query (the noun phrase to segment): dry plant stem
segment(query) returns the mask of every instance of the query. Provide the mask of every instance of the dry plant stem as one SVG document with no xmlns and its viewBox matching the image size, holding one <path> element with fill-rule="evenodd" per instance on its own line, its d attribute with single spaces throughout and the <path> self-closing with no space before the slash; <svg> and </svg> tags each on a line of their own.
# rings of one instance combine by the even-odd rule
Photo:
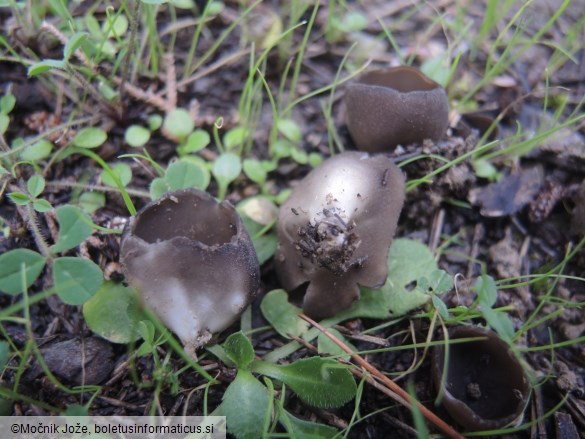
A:
<svg viewBox="0 0 585 439">
<path fill-rule="evenodd" d="M 176 76 L 175 61 L 173 53 L 171 52 L 164 55 L 164 62 L 166 66 L 166 79 L 167 101 L 167 114 L 177 107 L 177 85 Z"/>
<path fill-rule="evenodd" d="M 12 151 L 6 142 L 4 135 L 1 132 L 0 134 L 0 147 L 3 151 L 8 152 Z"/>
<path fill-rule="evenodd" d="M 440 209 L 435 215 L 433 219 L 433 222 L 431 231 L 431 235 L 429 241 L 429 248 L 434 254 L 439 245 L 442 234 L 444 224 L 445 216 L 445 209 Z"/>
<path fill-rule="evenodd" d="M 250 49 L 243 49 L 245 50 L 240 50 L 232 54 L 226 56 L 220 59 L 205 69 L 201 69 L 198 73 L 178 82 L 176 85 L 176 89 L 181 89 L 187 85 L 195 81 L 212 73 L 222 67 L 233 63 L 237 61 L 242 57 L 249 54 Z M 167 94 L 167 87 L 154 96 L 153 94 L 153 98 L 160 99 Z"/>
<path fill-rule="evenodd" d="M 118 188 L 111 187 L 102 185 L 92 184 L 88 184 L 76 182 L 66 181 L 55 181 L 51 182 L 47 182 L 47 187 L 68 188 L 78 188 L 91 191 L 109 192 L 116 193 L 120 192 Z M 146 199 L 150 199 L 150 195 L 148 192 L 138 189 L 126 188 L 127 194 L 137 197 Z"/>
<path fill-rule="evenodd" d="M 351 349 L 321 325 L 300 312 L 299 317 L 306 321 L 321 331 L 337 345 L 346 352 L 351 355 L 352 359 L 384 384 L 388 388 L 399 396 L 398 402 L 405 404 L 410 409 L 414 403 L 427 420 L 435 426 L 446 435 L 451 438 L 458 439 L 465 439 L 462 435 L 457 432 L 450 426 L 428 409 L 419 402 L 413 400 L 409 394 L 398 385 L 377 369 L 358 355 L 354 353 Z"/>
<path fill-rule="evenodd" d="M 125 92 L 134 98 L 148 104 L 150 104 L 156 107 L 160 110 L 166 113 L 167 108 L 167 104 L 165 100 L 149 91 L 142 90 L 142 89 L 126 81 L 125 86 Z M 113 77 L 112 79 L 116 84 L 121 85 L 122 81 L 119 77 Z"/>
</svg>

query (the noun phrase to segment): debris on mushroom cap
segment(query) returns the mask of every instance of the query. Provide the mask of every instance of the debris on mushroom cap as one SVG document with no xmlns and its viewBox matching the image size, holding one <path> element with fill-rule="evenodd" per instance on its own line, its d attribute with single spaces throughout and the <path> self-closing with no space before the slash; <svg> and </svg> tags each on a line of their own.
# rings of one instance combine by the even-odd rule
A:
<svg viewBox="0 0 585 439">
<path fill-rule="evenodd" d="M 360 152 L 346 152 L 328 159 L 307 175 L 293 191 L 290 197 L 281 207 L 277 224 L 279 243 L 275 256 L 276 271 L 284 287 L 290 292 L 309 282 L 303 301 L 303 309 L 306 314 L 317 319 L 329 317 L 348 307 L 359 298 L 359 285 L 375 288 L 382 286 L 387 278 L 387 257 L 404 199 L 404 175 L 386 156 L 373 156 Z"/>
<path fill-rule="evenodd" d="M 417 69 L 407 66 L 401 66 L 367 72 L 354 83 L 348 85 L 345 96 L 348 130 L 358 149 L 370 152 L 379 152 L 392 150 L 399 145 L 407 145 L 413 143 L 421 143 L 426 139 L 437 141 L 445 134 L 448 124 L 449 103 L 444 89 Z"/>
<path fill-rule="evenodd" d="M 127 225 L 122 241 L 120 260 L 129 283 L 138 289 L 143 300 L 166 325 L 179 336 L 189 353 L 194 354 L 195 349 L 207 343 L 213 335 L 225 329 L 234 322 L 254 298 L 259 285 L 259 264 L 250 238 L 233 206 L 227 200 L 218 204 L 208 193 L 195 189 L 186 189 L 169 193 L 144 207 Z"/>
<path fill-rule="evenodd" d="M 443 377 L 445 365 L 445 346 L 437 346 L 434 351 L 432 361 L 432 371 L 436 387 L 443 394 L 442 403 L 454 420 L 469 431 L 488 430 L 502 428 L 520 421 L 529 396 L 529 384 L 521 364 L 511 351 L 508 345 L 492 331 L 478 327 L 458 327 L 449 330 L 449 339 L 480 338 L 482 339 L 449 344 L 449 356 L 447 362 L 447 376 Z"/>
</svg>

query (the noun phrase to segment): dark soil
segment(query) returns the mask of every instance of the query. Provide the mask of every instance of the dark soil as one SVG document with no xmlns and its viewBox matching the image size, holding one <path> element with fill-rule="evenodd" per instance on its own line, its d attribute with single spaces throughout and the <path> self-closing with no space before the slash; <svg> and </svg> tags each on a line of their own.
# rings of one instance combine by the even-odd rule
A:
<svg viewBox="0 0 585 439">
<path fill-rule="evenodd" d="M 545 273 L 562 262 L 570 251 L 578 249 L 562 269 L 562 276 L 500 289 L 495 307 L 507 307 L 516 329 L 521 327 L 551 290 L 553 299 L 538 310 L 537 319 L 546 319 L 528 331 L 519 346 L 534 347 L 573 340 L 585 334 L 584 252 L 582 239 L 585 226 L 585 123 L 562 129 L 521 157 L 503 155 L 491 161 L 502 177 L 496 184 L 478 176 L 468 158 L 408 192 L 396 236 L 420 240 L 440 255 L 439 266 L 455 278 L 457 287 L 444 299 L 449 307 L 474 303 L 473 283 L 484 272 L 498 279 L 529 279 L 529 275 Z M 166 385 L 156 400 L 153 360 L 130 356 L 137 346 L 114 345 L 96 337 L 85 325 L 80 307 L 65 305 L 54 296 L 30 306 L 32 329 L 50 370 L 66 385 L 98 384 L 103 387 L 88 409 L 91 414 L 147 415 L 154 403 L 163 414 L 202 414 L 205 380 L 190 369 L 179 375 L 176 392 Z M 113 109 L 99 104 L 68 80 L 28 79 L 25 67 L 0 48 L 0 86 L 16 95 L 17 104 L 5 139 L 41 134 L 72 116 L 95 116 L 94 123 L 109 131 L 108 141 L 96 152 L 106 161 L 134 150 L 124 143 L 125 128 L 163 110 L 127 90 L 123 108 Z M 355 39 L 371 39 L 382 32 L 377 16 L 389 27 L 396 42 L 417 66 L 448 46 L 446 36 L 436 19 L 441 13 L 451 20 L 458 7 L 451 1 L 435 1 L 416 8 L 405 2 L 368 1 L 365 9 L 369 23 L 364 31 L 342 35 L 333 43 L 324 39 L 328 2 L 322 2 L 305 54 L 296 94 L 301 96 L 331 83 L 346 52 Z M 523 420 L 529 427 L 508 437 L 564 438 L 573 431 L 585 438 L 585 345 L 567 343 L 559 348 L 538 350 L 523 355 L 527 367 L 537 380 Z M 526 134 L 555 123 L 552 113 L 543 112 L 545 70 L 555 50 L 547 45 L 533 45 L 504 72 L 476 93 L 474 100 L 483 113 L 501 117 L 496 138 L 505 139 L 498 148 L 508 147 L 519 123 Z M 241 49 L 241 30 L 238 26 L 205 66 L 235 57 L 192 82 L 178 86 L 178 106 L 193 109 L 196 126 L 211 131 L 214 121 L 222 115 L 224 130 L 239 125 L 238 104 L 248 72 L 249 53 Z M 453 160 L 474 149 L 482 133 L 453 112 L 449 131 L 440 142 L 406 146 L 389 153 L 402 168 L 410 182 L 445 164 L 435 156 Z M 352 427 L 350 438 L 415 437 L 411 412 L 366 384 L 359 409 L 362 416 L 386 408 Z M 47 405 L 63 410 L 72 404 L 85 404 L 91 393 L 69 394 L 56 388 L 31 358 L 16 390 L 41 405 L 13 399 L 6 413 L 14 415 L 48 414 Z M 379 325 L 380 321 L 359 320 L 346 322 L 339 329 L 361 350 L 426 341 L 429 329 L 428 318 L 405 318 L 396 325 L 361 336 L 363 330 Z M 580 31 L 581 48 L 574 50 L 575 63 L 568 61 L 549 71 L 549 99 L 568 99 L 562 120 L 576 108 L 585 91 L 585 32 Z M 88 185 L 97 183 L 100 169 L 94 161 L 76 154 L 47 168 L 45 197 L 55 206 L 69 202 L 73 191 L 66 185 L 90 174 Z M 327 125 L 321 106 L 326 94 L 302 101 L 291 114 L 303 131 L 302 150 L 328 156 Z M 0 11 L 3 35 L 23 57 L 29 47 L 42 58 L 60 58 L 62 46 L 43 31 L 25 36 L 6 7 Z M 98 232 L 71 254 L 89 258 L 100 266 L 108 279 L 119 281 L 124 278 L 118 266 L 119 237 Z M 0 240 L 1 253 L 16 248 L 37 249 L 20 210 L 5 197 L 0 198 L 0 216 L 11 232 Z M 486 60 L 485 47 L 464 52 L 449 90 L 455 101 L 464 94 L 464 88 L 481 80 Z M 433 404 L 436 393 L 431 378 L 428 354 L 416 369 L 396 379 L 401 386 L 412 380 L 418 399 L 452 425 L 448 413 Z M 305 405 L 291 392 L 286 407 L 299 417 L 344 428 L 355 410 L 352 402 L 338 410 L 318 410 Z M 388 374 L 402 373 L 421 360 L 422 351 L 404 350 L 365 355 L 365 359 Z M 202 351 L 200 362 L 221 384 L 210 387 L 208 405 L 215 409 L 236 372 Z M 266 185 L 275 194 L 299 181 L 311 168 L 283 158 Z M 227 1 L 225 10 L 203 32 L 197 53 L 204 53 L 241 11 L 235 2 Z M 357 66 L 372 57 L 372 67 L 400 63 L 386 38 L 363 53 L 354 50 L 351 61 Z M 129 216 L 120 195 L 108 191 L 106 206 L 95 213 L 92 221 L 108 228 Z M 561 41 L 568 27 L 583 19 L 584 2 L 575 0 L 545 36 L 551 41 Z M 268 138 L 273 121 L 269 104 L 263 106 L 251 156 L 268 158 Z M 148 144 L 147 152 L 164 167 L 175 154 L 175 144 L 157 132 Z M 526 26 L 536 32 L 558 7 L 554 1 L 540 0 L 530 6 Z M 263 294 L 279 286 L 270 260 L 263 265 L 261 295 L 253 307 L 254 326 L 266 325 L 257 306 Z M 334 96 L 333 121 L 347 150 L 355 149 L 345 126 L 341 85 Z M 293 50 L 281 60 L 275 50 L 268 59 L 265 76 L 272 89 L 277 91 L 286 61 L 294 55 Z M 193 28 L 180 31 L 175 42 L 173 65 L 180 79 Z M 255 353 L 261 357 L 286 341 L 269 329 L 254 335 Z M 134 175 L 130 187 L 147 193 L 152 174 L 143 162 L 129 160 Z M 27 339 L 22 325 L 4 320 L 0 325 L 0 333 L 20 350 Z M 243 176 L 232 184 L 227 198 L 234 203 L 261 190 Z M 137 77 L 134 86 L 157 93 L 167 88 L 164 70 L 157 78 Z M 27 180 L 31 169 L 22 165 L 15 180 L 0 176 L 2 196 Z M 41 216 L 40 225 L 45 236 L 55 239 L 55 218 L 51 213 Z M 6 369 L 0 377 L 2 388 L 12 389 L 17 378 L 13 369 Z M 481 22 L 485 7 L 475 3 L 467 8 L 465 17 Z M 30 288 L 33 294 L 51 286 L 49 276 L 43 276 Z M 66 144 L 74 132 L 65 132 L 51 138 L 57 145 Z M 20 298 L 0 294 L 0 309 L 17 302 Z M 286 361 L 314 355 L 310 348 L 302 348 Z M 177 371 L 185 364 L 173 354 L 170 369 Z M 305 28 L 295 31 L 292 47 L 299 45 Z M 137 209 L 148 201 L 147 197 L 132 197 Z M 217 151 L 212 145 L 201 154 L 213 159 Z M 274 8 L 277 2 L 264 2 L 258 12 Z M 565 397 L 567 401 L 545 419 L 541 419 Z M 82 17 L 85 2 L 71 12 Z M 189 18 L 192 12 L 179 10 L 179 18 Z M 104 75 L 113 67 L 104 62 Z M 218 193 L 213 182 L 208 192 Z M 441 338 L 441 330 L 435 330 L 434 338 Z"/>
</svg>

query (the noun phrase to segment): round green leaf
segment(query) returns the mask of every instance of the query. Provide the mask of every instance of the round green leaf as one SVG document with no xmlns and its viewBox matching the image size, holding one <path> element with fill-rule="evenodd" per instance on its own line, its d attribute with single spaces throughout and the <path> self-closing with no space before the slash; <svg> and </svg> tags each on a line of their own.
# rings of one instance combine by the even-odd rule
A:
<svg viewBox="0 0 585 439">
<path fill-rule="evenodd" d="M 65 251 L 78 245 L 90 236 L 92 232 L 91 220 L 87 214 L 78 207 L 71 205 L 64 205 L 56 208 L 56 214 L 59 225 L 59 234 L 57 242 L 52 248 L 52 252 L 57 253 Z"/>
<path fill-rule="evenodd" d="M 229 336 L 223 346 L 226 353 L 233 362 L 241 369 L 246 368 L 254 359 L 254 350 L 250 341 L 241 331 L 240 331 Z"/>
<path fill-rule="evenodd" d="M 405 286 L 437 269 L 437 264 L 433 254 L 426 245 L 414 240 L 402 239 L 395 239 L 390 248 L 388 259 L 389 277 L 395 285 Z"/>
<path fill-rule="evenodd" d="M 185 139 L 194 129 L 194 122 L 190 114 L 187 110 L 181 108 L 177 108 L 168 113 L 164 119 L 163 130 L 179 140 Z"/>
<path fill-rule="evenodd" d="M 224 185 L 226 186 L 238 177 L 241 172 L 241 165 L 240 158 L 236 155 L 232 153 L 224 153 L 217 158 L 214 163 L 212 173 L 220 185 Z"/>
<path fill-rule="evenodd" d="M 371 318 L 387 318 L 389 313 L 394 316 L 403 315 L 429 301 L 431 297 L 428 291 L 430 276 L 434 286 L 438 282 L 437 286 L 443 287 L 442 277 L 434 273 L 437 269 L 437 264 L 431 251 L 423 244 L 415 240 L 403 239 L 396 239 L 392 244 L 388 256 L 388 278 L 385 284 L 379 289 L 361 288 L 361 299 L 353 304 L 351 308 L 341 313 L 344 318 L 366 317 Z M 412 289 L 406 287 L 416 282 L 416 287 Z M 425 288 L 421 288 L 424 283 L 428 284 Z"/>
<path fill-rule="evenodd" d="M 274 158 L 276 159 L 288 157 L 291 155 L 291 150 L 295 148 L 291 143 L 291 142 L 285 139 L 278 139 L 273 145 L 272 150 Z"/>
<path fill-rule="evenodd" d="M 228 431 L 233 434 L 239 439 L 255 439 L 263 437 L 264 426 L 267 420 L 270 421 L 270 396 L 267 388 L 263 385 L 249 372 L 245 370 L 238 370 L 235 380 L 229 386 L 223 395 L 221 407 L 221 413 L 226 416 Z"/>
<path fill-rule="evenodd" d="M 225 146 L 228 150 L 232 149 L 237 146 L 242 145 L 248 135 L 248 130 L 243 127 L 237 127 L 229 130 L 224 136 L 223 141 Z"/>
<path fill-rule="evenodd" d="M 113 59 L 116 55 L 119 49 L 119 45 L 118 45 L 114 42 L 113 41 L 108 39 L 104 41 L 96 48 L 105 56 Z"/>
<path fill-rule="evenodd" d="M 314 168 L 321 164 L 323 162 L 323 158 L 321 154 L 313 152 L 308 155 L 308 161 L 310 166 Z"/>
<path fill-rule="evenodd" d="M 354 11 L 356 12 L 348 12 L 345 16 L 343 22 L 343 28 L 344 32 L 358 32 L 364 29 L 368 25 L 368 20 L 367 16 L 360 12 Z"/>
<path fill-rule="evenodd" d="M 35 198 L 39 196 L 43 191 L 45 187 L 45 179 L 40 175 L 36 174 L 31 176 L 27 183 L 27 188 L 30 195 Z"/>
<path fill-rule="evenodd" d="M 296 144 L 300 143 L 302 137 L 302 133 L 300 128 L 294 120 L 290 119 L 280 119 L 277 124 L 278 131 L 286 137 L 287 139 Z"/>
<path fill-rule="evenodd" d="M 85 16 L 85 20 L 84 18 L 86 28 L 95 39 L 99 39 L 102 37 L 102 33 L 100 25 L 96 17 L 88 12 L 88 13 L 84 14 Z"/>
<path fill-rule="evenodd" d="M 118 14 L 120 15 L 107 17 L 104 22 L 103 21 L 102 30 L 106 38 L 114 38 L 119 37 L 125 34 L 128 28 L 128 21 L 127 17 L 123 14 Z"/>
<path fill-rule="evenodd" d="M 1 97 L 0 100 L 0 112 L 4 114 L 9 114 L 13 109 L 16 103 L 16 101 L 15 97 L 11 94 L 7 94 Z"/>
<path fill-rule="evenodd" d="M 95 127 L 89 127 L 81 130 L 77 133 L 73 140 L 73 145 L 83 148 L 94 148 L 99 146 L 103 144 L 107 138 L 107 135 L 105 131 L 99 128 Z"/>
<path fill-rule="evenodd" d="M 170 191 L 169 183 L 163 178 L 156 178 L 151 181 L 149 192 L 150 196 L 153 201 L 159 198 L 166 193 Z"/>
<path fill-rule="evenodd" d="M 212 1 L 207 4 L 208 11 L 208 15 L 211 16 L 219 14 L 223 10 L 225 5 L 222 1 Z"/>
<path fill-rule="evenodd" d="M 142 147 L 147 143 L 150 138 L 150 131 L 144 127 L 137 125 L 132 125 L 126 130 L 125 135 L 125 140 L 130 146 L 135 147 Z"/>
<path fill-rule="evenodd" d="M 163 118 L 158 114 L 154 114 L 149 117 L 147 123 L 148 121 L 148 126 L 150 130 L 150 131 L 154 131 L 158 129 L 162 126 L 163 120 Z"/>
<path fill-rule="evenodd" d="M 278 209 L 274 203 L 268 198 L 261 195 L 245 198 L 237 206 L 238 213 L 241 215 L 245 225 L 250 235 L 256 235 L 266 226 L 275 222 L 278 216 Z M 254 224 L 248 224 L 251 220 Z"/>
<path fill-rule="evenodd" d="M 121 183 L 124 187 L 130 183 L 132 176 L 132 171 L 129 165 L 125 163 L 117 163 L 111 167 L 112 172 L 117 176 Z M 102 183 L 108 186 L 115 187 L 117 188 L 117 184 L 110 175 L 109 173 L 104 170 L 101 175 Z"/>
<path fill-rule="evenodd" d="M 42 160 L 50 156 L 53 148 L 53 144 L 46 140 L 42 139 L 33 144 L 26 147 L 20 154 L 20 159 L 27 161 L 35 161 Z"/>
<path fill-rule="evenodd" d="M 33 207 L 35 211 L 42 213 L 52 210 L 52 206 L 51 205 L 47 200 L 43 199 L 38 199 L 33 201 Z"/>
<path fill-rule="evenodd" d="M 80 195 L 78 202 L 78 204 L 85 212 L 92 213 L 101 208 L 105 206 L 106 199 L 104 194 L 100 192 L 85 192 Z"/>
<path fill-rule="evenodd" d="M 185 160 L 180 160 L 171 164 L 167 169 L 165 175 L 165 179 L 171 191 L 172 190 L 195 187 L 201 189 L 206 189 L 210 181 L 209 171 L 201 166 L 195 163 Z"/>
<path fill-rule="evenodd" d="M 98 82 L 98 90 L 103 97 L 108 101 L 112 101 L 119 96 L 119 93 L 110 85 L 106 79 L 100 79 Z"/>
<path fill-rule="evenodd" d="M 38 277 L 42 271 L 45 265 L 45 259 L 38 253 L 28 249 L 15 249 L 0 255 L 0 291 L 13 295 L 23 292 L 22 269 L 25 269 L 26 288 L 30 287 Z"/>
<path fill-rule="evenodd" d="M 491 163 L 485 160 L 475 160 L 473 163 L 474 169 L 477 176 L 488 179 L 491 181 L 497 181 L 501 175 L 500 174 L 495 166 Z"/>
<path fill-rule="evenodd" d="M 94 263 L 88 260 L 76 257 L 62 257 L 55 260 L 53 266 L 53 281 L 54 287 L 58 295 L 64 303 L 72 305 L 78 305 L 82 304 L 94 295 L 100 287 L 103 281 L 103 275 L 100 268 Z"/>
<path fill-rule="evenodd" d="M 83 314 L 87 324 L 92 331 L 112 342 L 117 343 L 127 343 L 138 340 L 140 336 L 138 329 L 138 323 L 145 318 L 141 312 L 139 304 L 133 291 L 129 288 L 122 285 L 108 281 L 103 284 L 94 296 L 84 303 L 83 308 Z"/>
<path fill-rule="evenodd" d="M 179 154 L 183 155 L 197 152 L 205 148 L 210 142 L 210 138 L 209 133 L 203 130 L 196 130 L 189 135 L 185 144 L 180 146 L 178 149 Z"/>
<path fill-rule="evenodd" d="M 448 83 L 451 72 L 451 68 L 449 58 L 445 52 L 433 57 L 431 57 L 424 61 L 420 67 L 420 70 L 426 75 L 440 84 L 444 87 L 446 87 Z"/>
<path fill-rule="evenodd" d="M 300 336 L 306 332 L 309 326 L 307 322 L 299 318 L 299 314 L 303 310 L 291 304 L 288 300 L 288 294 L 282 289 L 273 290 L 266 294 L 261 303 L 261 310 L 263 315 L 279 334 L 286 338 L 290 338 L 290 335 Z"/>
<path fill-rule="evenodd" d="M 278 239 L 275 233 L 268 233 L 263 235 L 252 237 L 253 245 L 258 257 L 259 263 L 261 265 L 263 264 L 273 256 L 277 248 L 278 243 Z"/>
<path fill-rule="evenodd" d="M 243 168 L 244 172 L 249 179 L 261 185 L 265 183 L 267 175 L 267 172 L 259 161 L 255 159 L 245 159 L 243 162 Z"/>
<path fill-rule="evenodd" d="M 194 1 L 192 0 L 170 0 L 170 3 L 177 8 L 182 9 L 191 9 L 195 7 L 196 6 Z"/>
<path fill-rule="evenodd" d="M 0 113 L 0 133 L 4 134 L 6 132 L 10 122 L 10 117 L 7 115 L 3 113 Z"/>
<path fill-rule="evenodd" d="M 19 205 L 23 206 L 29 204 L 31 200 L 28 195 L 18 192 L 13 192 L 8 194 L 8 198 L 13 202 L 18 205 Z"/>
<path fill-rule="evenodd" d="M 291 148 L 290 153 L 291 151 L 291 157 L 298 163 L 303 165 L 308 163 L 309 160 L 308 155 L 305 151 L 297 148 Z"/>
</svg>

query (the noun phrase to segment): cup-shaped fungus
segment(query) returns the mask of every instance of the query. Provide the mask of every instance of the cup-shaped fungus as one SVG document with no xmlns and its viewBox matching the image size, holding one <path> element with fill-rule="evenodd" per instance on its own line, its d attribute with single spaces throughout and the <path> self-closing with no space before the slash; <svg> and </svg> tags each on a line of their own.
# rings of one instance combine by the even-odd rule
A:
<svg viewBox="0 0 585 439">
<path fill-rule="evenodd" d="M 529 384 L 521 364 L 511 351 L 509 345 L 492 331 L 479 327 L 462 326 L 449 330 L 449 342 L 469 338 L 474 340 L 449 343 L 447 361 L 445 348 L 442 344 L 434 349 L 432 361 L 432 372 L 436 387 L 442 395 L 442 404 L 456 422 L 469 431 L 489 430 L 502 428 L 520 420 L 527 403 L 530 389 Z"/>
<path fill-rule="evenodd" d="M 127 225 L 122 241 L 120 260 L 129 284 L 137 289 L 146 305 L 180 338 L 189 353 L 208 342 L 212 336 L 232 324 L 255 297 L 259 284 L 259 264 L 250 238 L 239 216 L 233 206 L 227 201 L 217 203 L 208 193 L 195 189 L 186 189 L 166 194 L 161 198 L 145 206 Z"/>
<path fill-rule="evenodd" d="M 303 311 L 314 319 L 327 318 L 350 306 L 359 296 L 359 285 L 375 288 L 382 286 L 387 278 L 387 257 L 404 199 L 404 176 L 389 158 L 381 155 L 371 156 L 362 152 L 346 152 L 328 159 L 306 176 L 293 191 L 288 200 L 281 206 L 277 224 L 279 243 L 275 256 L 276 271 L 284 288 L 290 292 L 308 283 L 303 302 Z"/>
<path fill-rule="evenodd" d="M 379 152 L 393 150 L 396 146 L 421 143 L 426 139 L 437 141 L 445 134 L 448 124 L 449 103 L 445 90 L 438 84 L 413 67 L 402 66 L 376 70 L 365 73 L 354 83 L 348 85 L 345 95 L 346 114 L 348 130 L 358 149 L 370 152 Z"/>
</svg>

